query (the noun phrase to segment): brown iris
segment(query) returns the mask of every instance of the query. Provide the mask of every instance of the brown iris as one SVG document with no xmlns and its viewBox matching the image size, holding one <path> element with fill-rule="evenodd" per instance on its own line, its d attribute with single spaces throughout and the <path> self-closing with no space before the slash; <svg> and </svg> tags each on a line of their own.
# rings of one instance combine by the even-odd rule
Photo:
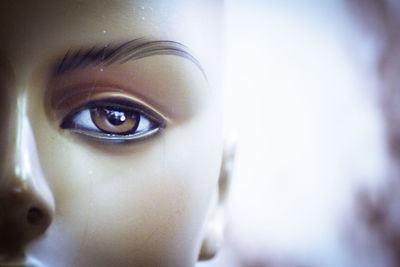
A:
<svg viewBox="0 0 400 267">
<path fill-rule="evenodd" d="M 97 107 L 99 108 L 94 108 L 90 110 L 91 117 L 95 125 L 101 130 L 107 133 L 114 134 L 121 134 L 134 133 L 138 126 L 139 122 L 140 116 L 137 112 L 133 111 L 124 111 L 119 108 L 107 107 Z"/>
</svg>

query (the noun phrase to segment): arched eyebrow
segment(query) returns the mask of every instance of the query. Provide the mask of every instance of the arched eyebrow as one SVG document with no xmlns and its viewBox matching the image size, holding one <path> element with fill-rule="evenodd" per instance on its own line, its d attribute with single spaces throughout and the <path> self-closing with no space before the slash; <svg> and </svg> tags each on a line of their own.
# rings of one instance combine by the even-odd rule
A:
<svg viewBox="0 0 400 267">
<path fill-rule="evenodd" d="M 67 72 L 83 67 L 100 65 L 101 64 L 107 66 L 113 64 L 122 64 L 128 61 L 156 55 L 171 55 L 183 57 L 193 62 L 200 70 L 206 79 L 206 75 L 199 61 L 191 54 L 186 46 L 176 41 L 164 40 L 151 40 L 144 38 L 139 38 L 119 44 L 112 44 L 112 43 L 102 46 L 94 46 L 88 49 L 80 49 L 76 51 L 68 50 L 66 54 L 54 64 L 53 71 L 53 76 L 59 76 Z"/>
</svg>

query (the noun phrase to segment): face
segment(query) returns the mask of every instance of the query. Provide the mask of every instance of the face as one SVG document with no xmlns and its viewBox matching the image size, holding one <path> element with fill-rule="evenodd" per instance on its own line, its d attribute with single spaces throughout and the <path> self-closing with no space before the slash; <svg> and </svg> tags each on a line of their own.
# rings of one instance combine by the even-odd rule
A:
<svg viewBox="0 0 400 267">
<path fill-rule="evenodd" d="M 213 193 L 217 191 L 222 152 L 219 91 L 220 37 L 220 6 L 212 1 L 191 2 L 187 1 L 73 1 L 18 2 L 2 3 L 0 14 L 0 106 L 3 122 L 0 134 L 0 264 L 29 262 L 37 266 L 193 266 L 197 259 Z"/>
</svg>

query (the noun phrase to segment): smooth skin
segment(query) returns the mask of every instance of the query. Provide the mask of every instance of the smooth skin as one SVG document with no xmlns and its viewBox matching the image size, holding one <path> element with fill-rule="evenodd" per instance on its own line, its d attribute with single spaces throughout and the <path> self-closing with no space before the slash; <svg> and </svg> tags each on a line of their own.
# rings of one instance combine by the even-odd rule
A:
<svg viewBox="0 0 400 267">
<path fill-rule="evenodd" d="M 218 209 L 218 184 L 222 158 L 223 145 L 221 119 L 220 75 L 221 53 L 221 4 L 216 1 L 72 1 L 2 1 L 0 8 L 0 106 L 3 126 L 0 133 L 0 266 L 31 263 L 34 266 L 193 266 L 199 257 L 200 249 L 208 233 L 215 233 L 206 227 Z M 156 112 L 163 118 L 165 125 L 158 133 L 148 138 L 125 142 L 114 142 L 75 132 L 71 128 L 63 129 L 59 126 L 65 117 L 94 99 L 101 101 L 116 93 L 134 105 L 138 103 Z M 183 44 L 200 63 L 204 71 L 186 58 L 174 55 L 154 55 L 121 64 L 82 66 L 57 76 L 52 71 L 55 65 L 67 52 L 137 39 L 176 41 Z"/>
</svg>

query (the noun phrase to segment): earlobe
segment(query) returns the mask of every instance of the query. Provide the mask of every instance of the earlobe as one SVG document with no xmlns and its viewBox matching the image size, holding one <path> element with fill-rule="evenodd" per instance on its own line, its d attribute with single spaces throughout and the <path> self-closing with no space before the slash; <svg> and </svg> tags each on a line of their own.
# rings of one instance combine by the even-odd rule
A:
<svg viewBox="0 0 400 267">
<path fill-rule="evenodd" d="M 199 261 L 208 260 L 214 257 L 218 251 L 222 244 L 223 239 L 223 235 L 225 223 L 225 214 L 224 208 L 219 206 L 218 199 L 218 193 L 214 193 L 213 199 L 212 199 L 210 207 L 211 209 L 204 226 L 203 238 L 200 252 L 199 257 Z"/>
<path fill-rule="evenodd" d="M 199 261 L 208 260 L 214 257 L 222 245 L 224 232 L 226 221 L 226 202 L 228 197 L 234 163 L 236 148 L 236 141 L 232 140 L 225 140 L 223 155 L 218 183 L 218 186 L 214 192 L 210 205 L 210 208 L 206 222 L 205 222 L 203 238 L 199 257 Z"/>
</svg>

